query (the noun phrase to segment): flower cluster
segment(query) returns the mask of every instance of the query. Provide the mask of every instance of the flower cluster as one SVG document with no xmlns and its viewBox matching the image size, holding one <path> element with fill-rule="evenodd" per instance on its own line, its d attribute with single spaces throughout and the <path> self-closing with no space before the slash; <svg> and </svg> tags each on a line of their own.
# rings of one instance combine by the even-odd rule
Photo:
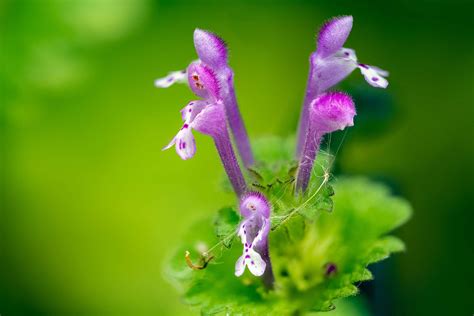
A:
<svg viewBox="0 0 474 316">
<path fill-rule="evenodd" d="M 271 205 L 262 193 L 250 191 L 247 185 L 232 144 L 229 129 L 233 138 L 242 164 L 247 168 L 254 164 L 254 159 L 245 127 L 237 104 L 234 87 L 234 74 L 228 63 L 227 47 L 223 40 L 211 32 L 196 29 L 194 33 L 194 44 L 199 59 L 191 63 L 186 70 L 171 72 L 168 76 L 154 81 L 157 87 L 166 88 L 175 83 L 187 83 L 193 93 L 201 99 L 192 101 L 181 110 L 183 125 L 174 138 L 164 149 L 174 146 L 179 156 L 184 160 L 192 158 L 197 150 L 192 130 L 195 130 L 213 138 L 224 167 L 234 190 L 240 201 L 239 207 L 242 218 L 237 234 L 240 238 L 243 245 L 243 254 L 237 261 L 235 267 L 235 276 L 241 276 L 247 268 L 253 275 L 262 277 L 265 284 L 270 289 L 273 285 L 273 275 L 268 246 L 268 236 L 271 225 Z M 359 63 L 354 50 L 343 47 L 351 31 L 353 20 L 350 15 L 329 20 L 320 30 L 317 42 L 317 50 L 310 55 L 310 68 L 305 97 L 300 117 L 296 154 L 299 164 L 294 189 L 295 194 L 305 194 L 310 180 L 314 162 L 324 135 L 353 125 L 356 112 L 354 104 L 350 96 L 342 92 L 326 92 L 354 71 L 357 67 L 371 86 L 382 88 L 387 87 L 387 72 L 376 67 Z"/>
<path fill-rule="evenodd" d="M 317 50 L 310 55 L 310 68 L 303 108 L 301 112 L 298 133 L 297 156 L 301 157 L 302 152 L 305 142 L 309 121 L 310 105 L 315 98 L 337 84 L 353 72 L 356 68 L 360 69 L 366 80 L 369 84 L 375 87 L 384 88 L 388 87 L 388 82 L 384 77 L 388 76 L 388 72 L 377 67 L 367 65 L 358 62 L 355 52 L 353 49 L 343 47 L 351 31 L 353 22 L 352 16 L 343 16 L 345 17 L 335 18 L 324 24 L 319 33 L 317 43 Z"/>
<path fill-rule="evenodd" d="M 155 81 L 155 86 L 162 88 L 166 88 L 175 83 L 188 83 L 194 93 L 210 104 L 220 103 L 220 106 L 225 108 L 227 122 L 230 128 L 242 160 L 245 166 L 248 167 L 252 165 L 254 160 L 247 134 L 237 103 L 235 93 L 233 81 L 233 72 L 228 63 L 228 57 L 226 44 L 221 38 L 210 32 L 196 29 L 194 33 L 194 41 L 195 47 L 199 60 L 192 62 L 186 70 L 172 72 L 167 76 Z M 176 150 L 180 151 L 179 145 Z"/>
</svg>

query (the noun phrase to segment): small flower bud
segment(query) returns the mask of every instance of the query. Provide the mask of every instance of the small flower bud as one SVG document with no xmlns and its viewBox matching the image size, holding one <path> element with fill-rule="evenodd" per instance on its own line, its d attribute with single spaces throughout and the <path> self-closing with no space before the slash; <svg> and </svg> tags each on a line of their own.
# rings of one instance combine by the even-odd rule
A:
<svg viewBox="0 0 474 316">
<path fill-rule="evenodd" d="M 356 113 L 354 104 L 350 96 L 341 92 L 329 92 L 321 95 L 311 102 L 309 110 L 309 114 L 308 127 L 305 139 L 305 145 L 300 160 L 298 171 L 296 186 L 297 191 L 301 191 L 305 192 L 308 186 L 315 158 L 319 149 L 323 135 L 339 130 L 343 130 L 346 126 L 353 126 L 353 119 Z"/>
</svg>

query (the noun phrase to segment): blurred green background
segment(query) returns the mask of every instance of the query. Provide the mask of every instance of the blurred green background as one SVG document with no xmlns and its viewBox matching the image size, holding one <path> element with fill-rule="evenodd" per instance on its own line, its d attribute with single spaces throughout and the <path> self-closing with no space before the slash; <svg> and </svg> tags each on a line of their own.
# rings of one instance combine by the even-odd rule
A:
<svg viewBox="0 0 474 316">
<path fill-rule="evenodd" d="M 0 0 L 1 193 L 0 242 L 0 315 L 190 315 L 171 286 L 163 279 L 162 262 L 193 219 L 213 212 L 225 203 L 234 203 L 233 197 L 221 194 L 218 189 L 222 169 L 211 140 L 198 134 L 198 153 L 194 159 L 182 162 L 173 151 L 160 152 L 180 127 L 179 109 L 195 98 L 185 85 L 163 90 L 154 89 L 153 80 L 172 70 L 182 69 L 196 57 L 191 37 L 195 26 L 217 32 L 229 43 L 239 103 L 251 137 L 273 134 L 285 136 L 294 133 L 307 77 L 309 53 L 315 48 L 315 31 L 329 16 L 353 14 L 355 26 L 346 46 L 356 49 L 360 60 L 390 70 L 388 91 L 369 89 L 360 74 L 354 72 L 343 86 L 356 94 L 373 96 L 356 100 L 378 100 L 381 108 L 359 101 L 357 125 L 348 132 L 338 159 L 338 171 L 348 174 L 363 174 L 384 180 L 414 204 L 414 218 L 396 233 L 407 243 L 408 251 L 381 265 L 381 275 L 364 290 L 364 297 L 374 315 L 470 315 L 474 312 L 472 215 L 474 175 L 473 10 L 472 1 L 448 0 L 388 1 L 262 1 L 38 0 Z"/>
</svg>

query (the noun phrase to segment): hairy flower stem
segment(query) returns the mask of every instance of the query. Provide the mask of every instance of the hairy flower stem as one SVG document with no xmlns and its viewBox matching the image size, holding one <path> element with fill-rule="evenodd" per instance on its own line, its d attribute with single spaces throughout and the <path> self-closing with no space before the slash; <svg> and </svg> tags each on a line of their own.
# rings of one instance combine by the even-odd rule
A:
<svg viewBox="0 0 474 316">
<path fill-rule="evenodd" d="M 233 188 L 235 192 L 239 197 L 245 192 L 246 188 L 246 184 L 244 178 L 233 150 L 230 138 L 227 130 L 223 130 L 223 132 L 219 134 L 214 136 L 214 141 L 219 154 L 223 164 L 225 170 L 228 176 Z"/>
<path fill-rule="evenodd" d="M 227 80 L 231 81 L 229 85 L 230 89 L 224 100 L 228 123 L 232 132 L 237 148 L 243 163 L 246 168 L 251 167 L 254 163 L 254 159 L 251 147 L 246 129 L 241 115 L 238 107 L 232 80 L 232 76 Z"/>
<path fill-rule="evenodd" d="M 341 92 L 327 92 L 319 95 L 308 105 L 308 113 L 306 116 L 307 131 L 305 136 L 304 147 L 299 158 L 299 166 L 296 183 L 296 193 L 305 192 L 309 184 L 314 162 L 320 146 L 323 135 L 339 130 L 343 130 L 349 126 L 353 126 L 356 113 L 354 104 L 351 97 Z"/>
<path fill-rule="evenodd" d="M 303 151 L 301 155 L 297 177 L 296 184 L 296 192 L 302 191 L 304 193 L 308 186 L 312 171 L 314 162 L 316 158 L 317 152 L 319 151 L 320 145 L 322 139 L 322 135 L 317 131 L 311 129 L 308 131 Z"/>
<path fill-rule="evenodd" d="M 275 281 L 271 262 L 269 254 L 268 244 L 267 243 L 261 253 L 262 254 L 262 258 L 266 263 L 266 268 L 264 274 L 262 275 L 262 279 L 263 283 L 268 290 L 270 290 L 274 289 L 274 283 Z"/>
<path fill-rule="evenodd" d="M 312 64 L 310 64 L 310 70 L 308 78 L 306 90 L 305 97 L 301 113 L 300 114 L 298 129 L 298 139 L 296 151 L 296 158 L 301 158 L 302 153 L 305 143 L 306 138 L 305 138 L 308 127 L 309 115 L 309 111 L 310 105 L 312 101 L 316 96 L 315 91 L 311 87 L 316 85 L 315 79 L 313 75 Z"/>
</svg>

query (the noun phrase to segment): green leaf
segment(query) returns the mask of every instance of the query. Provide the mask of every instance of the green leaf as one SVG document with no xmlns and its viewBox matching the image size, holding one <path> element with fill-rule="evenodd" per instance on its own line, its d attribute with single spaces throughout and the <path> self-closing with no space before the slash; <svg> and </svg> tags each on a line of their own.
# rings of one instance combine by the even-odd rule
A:
<svg viewBox="0 0 474 316">
<path fill-rule="evenodd" d="M 317 216 L 321 211 L 332 212 L 333 208 L 333 203 L 332 196 L 334 195 L 334 191 L 332 186 L 329 182 L 323 184 L 320 191 L 309 205 L 301 208 L 298 212 L 309 220 L 316 220 Z"/>
<path fill-rule="evenodd" d="M 308 192 L 304 195 L 295 195 L 293 188 L 294 182 L 291 174 L 293 166 L 292 155 L 287 140 L 272 139 L 264 142 L 265 146 L 257 157 L 267 159 L 265 163 L 259 163 L 251 175 L 272 202 L 272 229 L 269 236 L 271 260 L 276 281 L 275 291 L 265 291 L 260 279 L 246 272 L 241 278 L 234 277 L 234 266 L 237 259 L 242 253 L 242 244 L 232 243 L 240 218 L 234 208 L 224 208 L 218 211 L 216 216 L 202 220 L 190 229 L 181 246 L 168 262 L 166 274 L 182 293 L 185 302 L 205 315 L 290 315 L 331 310 L 340 303 L 335 300 L 358 294 L 358 289 L 354 284 L 374 278 L 366 267 L 406 248 L 401 240 L 388 234 L 409 219 L 412 210 L 405 200 L 391 195 L 387 187 L 364 178 L 340 178 L 329 184 L 330 155 L 319 155 L 318 166 L 312 176 Z M 187 265 L 184 257 L 185 251 L 189 251 L 194 270 Z"/>
<path fill-rule="evenodd" d="M 293 138 L 281 139 L 274 137 L 267 137 L 256 142 L 256 158 L 257 162 L 254 167 L 250 170 L 250 176 L 253 189 L 261 191 L 266 194 L 273 206 L 272 228 L 277 228 L 282 222 L 286 222 L 289 218 L 300 215 L 311 221 L 315 221 L 321 211 L 332 212 L 332 196 L 334 192 L 329 182 L 329 174 L 332 157 L 328 154 L 322 151 L 318 154 L 315 162 L 311 179 L 307 192 L 304 194 L 295 195 L 295 191 L 294 187 L 297 168 L 297 162 L 293 160 L 294 154 L 294 145 Z"/>
<path fill-rule="evenodd" d="M 391 253 L 400 252 L 405 250 L 405 246 L 403 242 L 399 239 L 393 236 L 388 236 L 378 240 L 369 250 L 365 260 L 369 263 L 374 263 L 388 258 Z"/>
<path fill-rule="evenodd" d="M 240 219 L 240 217 L 233 208 L 223 208 L 223 209 L 219 210 L 214 222 L 216 236 L 222 242 L 225 247 L 230 248 L 232 244 L 233 240 L 235 236 L 234 232 L 235 232 Z"/>
<path fill-rule="evenodd" d="M 259 290 L 260 284 L 259 279 L 246 275 L 245 280 L 234 277 L 234 270 L 235 260 L 242 254 L 242 249 L 235 246 L 230 249 L 226 248 L 214 233 L 214 218 L 206 218 L 199 221 L 188 230 L 188 234 L 183 239 L 183 243 L 169 259 L 165 269 L 165 276 L 182 294 L 185 303 L 200 310 L 203 315 L 213 315 L 220 311 L 232 311 L 232 314 L 250 310 L 248 305 L 261 302 L 263 307 L 263 297 Z M 193 264 L 200 265 L 202 257 L 213 258 L 205 269 L 193 270 L 186 264 L 185 257 L 186 250 L 190 252 Z"/>
<path fill-rule="evenodd" d="M 313 305 L 310 309 L 323 310 L 332 305 L 335 299 L 356 294 L 356 289 L 353 283 L 372 279 L 372 274 L 365 268 L 370 264 L 385 259 L 392 253 L 404 250 L 404 244 L 398 238 L 385 235 L 403 223 L 409 218 L 411 210 L 408 204 L 402 199 L 391 196 L 388 189 L 384 186 L 372 182 L 364 178 L 340 178 L 334 185 L 335 192 L 334 201 L 334 212 L 330 214 L 322 212 L 313 225 L 306 225 L 304 236 L 299 243 L 283 242 L 281 235 L 275 244 L 271 239 L 272 257 L 275 269 L 285 271 L 284 276 L 280 280 L 288 290 L 292 289 L 298 293 L 304 293 L 312 298 Z M 333 275 L 327 277 L 325 269 L 328 263 L 337 267 L 337 272 Z"/>
</svg>

